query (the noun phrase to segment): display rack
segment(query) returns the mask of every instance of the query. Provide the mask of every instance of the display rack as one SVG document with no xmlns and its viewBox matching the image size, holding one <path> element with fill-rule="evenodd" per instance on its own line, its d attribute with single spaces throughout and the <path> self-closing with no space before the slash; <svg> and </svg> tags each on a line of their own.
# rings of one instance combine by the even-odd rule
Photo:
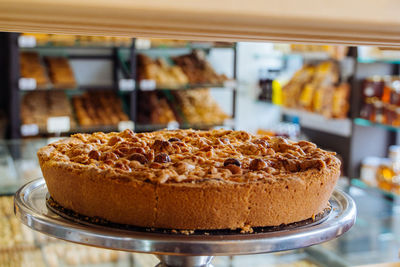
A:
<svg viewBox="0 0 400 267">
<path fill-rule="evenodd" d="M 368 156 L 386 157 L 388 145 L 389 146 L 397 143 L 397 134 L 399 129 L 395 127 L 371 122 L 367 120 L 359 118 L 361 105 L 361 87 L 363 79 L 371 74 L 367 74 L 369 70 L 364 68 L 366 65 L 378 63 L 391 65 L 391 72 L 383 74 L 399 75 L 399 71 L 400 61 L 387 59 L 383 60 L 373 59 L 367 59 L 359 57 L 357 47 L 350 47 L 347 56 L 347 62 L 350 62 L 351 69 L 350 74 L 347 80 L 351 87 L 350 102 L 350 110 L 347 119 L 330 119 L 323 116 L 305 111 L 283 108 L 281 113 L 285 116 L 296 117 L 301 127 L 303 133 L 312 141 L 316 143 L 320 146 L 337 152 L 343 159 L 343 165 L 344 175 L 352 178 L 360 176 L 360 166 L 363 159 Z M 321 56 L 321 58 L 316 61 L 327 60 Z M 307 57 L 304 57 L 304 61 L 307 61 Z"/>
<path fill-rule="evenodd" d="M 351 161 L 352 153 L 351 148 L 353 140 L 353 123 L 351 117 L 352 112 L 350 111 L 346 118 L 330 118 L 318 113 L 300 109 L 281 107 L 282 120 L 297 123 L 301 128 L 301 132 L 311 141 L 315 143 L 319 146 L 325 149 L 337 152 L 340 156 L 342 160 L 342 167 L 343 175 L 347 175 L 354 171 L 349 163 Z M 311 63 L 317 63 L 325 61 L 333 61 L 339 68 L 339 81 L 351 84 L 355 71 L 354 66 L 345 72 L 343 66 L 347 66 L 348 62 L 353 61 L 354 55 L 354 47 L 350 47 L 347 53 L 344 57 L 334 57 L 327 51 L 323 51 L 289 52 L 285 52 L 285 57 L 296 56 L 302 58 L 303 65 Z M 350 103 L 352 100 L 352 88 L 350 94 Z"/>
<path fill-rule="evenodd" d="M 351 96 L 351 112 L 350 117 L 352 121 L 352 135 L 351 160 L 349 164 L 351 171 L 348 177 L 360 177 L 360 169 L 361 163 L 364 158 L 369 156 L 386 157 L 389 146 L 397 144 L 397 132 L 396 127 L 373 122 L 360 118 L 361 105 L 362 99 L 362 84 L 364 79 L 372 74 L 387 75 L 399 75 L 399 67 L 400 61 L 387 58 L 383 60 L 379 59 L 367 58 L 360 56 L 358 48 L 353 48 L 352 56 L 354 63 L 354 74 L 351 80 L 352 93 Z M 377 66 L 373 74 L 369 68 L 373 66 Z M 390 68 L 383 69 L 378 66 L 382 64 Z"/>
<path fill-rule="evenodd" d="M 8 123 L 7 132 L 7 137 L 12 139 L 27 136 L 46 135 L 51 137 L 54 133 L 33 125 L 21 125 L 20 111 L 22 95 L 27 92 L 34 91 L 54 91 L 59 90 L 70 93 L 101 90 L 111 90 L 117 93 L 123 101 L 125 110 L 131 121 L 123 122 L 118 125 L 110 125 L 102 126 L 61 128 L 57 135 L 61 135 L 76 132 L 85 132 L 119 130 L 129 128 L 136 131 L 149 131 L 157 129 L 168 128 L 168 125 L 139 124 L 137 120 L 138 91 L 195 90 L 199 88 L 224 88 L 232 91 L 232 109 L 230 122 L 216 125 L 190 125 L 184 124 L 180 125 L 175 123 L 173 128 L 187 128 L 191 127 L 201 129 L 225 126 L 232 128 L 236 113 L 236 98 L 237 54 L 236 44 L 219 44 L 214 47 L 211 43 L 194 43 L 188 42 L 183 46 L 170 46 L 145 47 L 137 40 L 132 38 L 132 45 L 125 44 L 118 46 L 107 44 L 98 43 L 82 45 L 77 41 L 69 45 L 63 45 L 50 43 L 38 44 L 34 41 L 21 42 L 21 37 L 27 37 L 14 33 L 0 33 L 0 55 L 1 83 L 3 88 L 0 92 L 0 97 L 4 101 L 5 111 Z M 222 84 L 193 84 L 172 88 L 155 86 L 154 81 L 144 83 L 138 79 L 138 73 L 136 69 L 137 55 L 148 51 L 159 50 L 164 54 L 181 49 L 189 51 L 196 49 L 203 49 L 206 53 L 215 48 L 232 49 L 233 53 L 233 80 Z M 112 85 L 96 85 L 92 86 L 80 85 L 74 88 L 63 89 L 49 88 L 39 89 L 21 86 L 20 71 L 20 51 L 41 51 L 48 49 L 63 51 L 68 48 L 68 58 L 72 60 L 106 60 L 112 63 Z M 121 54 L 122 50 L 126 52 L 131 67 L 125 68 Z M 100 53 L 92 52 L 84 53 L 84 51 L 96 50 L 100 49 Z M 102 54 L 101 51 L 110 51 Z"/>
</svg>

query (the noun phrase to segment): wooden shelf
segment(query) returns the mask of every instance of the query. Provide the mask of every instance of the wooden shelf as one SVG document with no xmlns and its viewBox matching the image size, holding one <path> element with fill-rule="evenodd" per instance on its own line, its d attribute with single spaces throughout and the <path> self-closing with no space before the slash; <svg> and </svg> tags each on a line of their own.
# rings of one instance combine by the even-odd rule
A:
<svg viewBox="0 0 400 267">
<path fill-rule="evenodd" d="M 198 40 L 233 41 L 257 41 L 294 42 L 359 45 L 372 45 L 400 47 L 400 18 L 397 13 L 400 8 L 400 2 L 396 0 L 389 0 L 379 3 L 374 0 L 357 1 L 353 0 L 320 1 L 308 0 L 293 0 L 271 1 L 252 0 L 244 5 L 239 1 L 226 0 L 214 1 L 169 1 L 161 0 L 145 1 L 107 0 L 89 1 L 72 0 L 68 1 L 32 0 L 2 0 L 0 4 L 0 31 L 57 33 L 91 35 L 157 37 Z"/>
</svg>

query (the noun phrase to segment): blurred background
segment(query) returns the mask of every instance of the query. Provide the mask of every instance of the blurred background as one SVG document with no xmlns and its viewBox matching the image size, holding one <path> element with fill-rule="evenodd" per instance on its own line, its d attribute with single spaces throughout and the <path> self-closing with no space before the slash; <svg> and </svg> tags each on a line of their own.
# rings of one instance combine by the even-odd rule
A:
<svg viewBox="0 0 400 267">
<path fill-rule="evenodd" d="M 248 131 L 252 133 L 313 141 L 322 148 L 337 152 L 342 162 L 342 176 L 338 186 L 351 194 L 357 203 L 359 212 L 356 225 L 349 233 L 336 240 L 310 248 L 269 255 L 222 257 L 215 257 L 214 266 L 349 266 L 399 261 L 400 243 L 400 149 L 398 132 L 400 128 L 400 51 L 383 49 L 378 47 L 352 47 L 267 43 L 240 43 L 206 42 L 160 39 L 143 39 L 22 33 L 0 33 L 0 195 L 0 266 L 154 266 L 158 261 L 150 255 L 132 254 L 85 247 L 55 240 L 33 232 L 22 226 L 12 214 L 12 194 L 23 184 L 42 175 L 36 157 L 37 149 L 50 142 L 77 132 L 116 131 L 131 129 L 138 133 L 163 129 L 210 129 L 223 128 Z"/>
</svg>

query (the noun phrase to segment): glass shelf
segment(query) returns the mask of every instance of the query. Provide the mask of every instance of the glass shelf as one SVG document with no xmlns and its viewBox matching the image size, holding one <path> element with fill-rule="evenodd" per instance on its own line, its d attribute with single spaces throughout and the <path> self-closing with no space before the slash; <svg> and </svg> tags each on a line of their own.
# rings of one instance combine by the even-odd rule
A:
<svg viewBox="0 0 400 267">
<path fill-rule="evenodd" d="M 157 50 L 186 50 L 201 49 L 205 50 L 212 49 L 231 49 L 235 48 L 235 44 L 221 44 L 221 45 L 210 43 L 188 43 L 184 45 L 175 45 L 177 46 L 171 45 L 162 45 L 146 47 L 142 47 L 138 46 L 137 49 L 139 52 L 143 52 Z"/>
<path fill-rule="evenodd" d="M 131 45 L 124 44 L 120 45 L 107 44 L 103 43 L 95 43 L 88 45 L 83 45 L 78 43 L 72 44 L 68 44 L 62 45 L 49 43 L 45 44 L 40 44 L 35 46 L 29 47 L 20 47 L 21 50 L 50 49 L 111 49 L 115 48 L 120 49 L 130 49 Z M 235 48 L 235 44 L 229 45 L 218 45 L 208 44 L 195 43 L 179 46 L 166 46 L 168 45 L 153 46 L 146 48 L 137 47 L 137 51 L 142 53 L 156 50 L 191 50 L 196 49 L 200 50 L 219 49 L 231 49 Z"/>
<path fill-rule="evenodd" d="M 118 131 L 118 125 L 99 125 L 97 126 L 77 126 L 71 127 L 70 131 L 65 132 L 61 132 L 59 133 L 63 136 L 68 136 L 72 134 L 79 133 L 85 133 L 104 132 L 114 132 Z M 47 131 L 47 129 L 40 127 L 38 135 L 55 135 L 55 133 L 51 133 Z"/>
<path fill-rule="evenodd" d="M 46 87 L 38 88 L 31 90 L 30 88 L 29 90 L 23 89 L 19 89 L 19 91 L 23 92 L 42 91 L 93 91 L 100 90 L 98 91 L 107 90 L 117 90 L 117 88 L 111 85 L 83 85 L 81 86 L 80 86 L 72 88 L 62 88 Z M 124 92 L 126 91 L 122 91 L 120 92 Z"/>
<path fill-rule="evenodd" d="M 284 54 L 284 56 L 288 58 L 293 57 L 300 57 L 304 59 L 306 61 L 323 61 L 327 60 L 332 59 L 332 55 L 331 55 L 327 52 L 322 51 L 308 52 L 298 52 L 294 51 L 289 53 Z"/>
<path fill-rule="evenodd" d="M 193 90 L 207 88 L 226 89 L 235 90 L 236 85 L 236 81 L 227 81 L 227 83 L 223 84 L 208 84 L 210 83 L 204 84 L 191 84 L 176 86 L 169 87 L 167 86 L 157 86 L 154 88 L 149 88 L 141 87 L 139 84 L 139 90 L 142 91 L 149 91 L 160 90 L 158 91 L 167 90 L 173 91 L 186 90 Z"/>
<path fill-rule="evenodd" d="M 362 57 L 358 57 L 357 59 L 358 63 L 370 64 L 373 63 L 381 63 L 396 64 L 400 64 L 400 59 L 386 58 L 372 58 Z"/>
<path fill-rule="evenodd" d="M 312 112 L 297 109 L 282 107 L 282 114 L 286 116 L 293 117 L 297 117 L 300 125 L 305 128 L 325 132 L 336 135 L 346 137 L 350 137 L 352 129 L 352 124 L 350 119 L 346 118 L 327 118 L 320 114 Z"/>
<path fill-rule="evenodd" d="M 137 132 L 141 132 L 154 131 L 164 129 L 172 129 L 170 130 L 177 129 L 190 129 L 205 130 L 214 128 L 225 127 L 230 128 L 234 127 L 233 123 L 229 123 L 229 119 L 227 123 L 211 124 L 190 124 L 186 123 L 182 124 L 178 124 L 174 127 L 172 127 L 168 124 L 141 124 L 139 123 L 135 125 L 135 131 Z"/>
<path fill-rule="evenodd" d="M 149 124 L 137 123 L 134 128 L 134 132 L 144 132 L 155 131 L 163 129 L 171 129 L 169 130 L 178 129 L 191 129 L 206 130 L 208 129 L 225 127 L 228 128 L 233 128 L 235 124 L 229 120 L 223 123 L 213 124 L 191 124 L 187 123 L 181 124 L 176 123 L 172 124 Z M 71 127 L 70 131 L 64 132 L 60 132 L 60 136 L 68 136 L 72 134 L 79 133 L 109 132 L 115 132 L 119 131 L 118 125 L 101 125 L 97 126 L 77 126 Z M 49 133 L 45 127 L 40 127 L 36 135 L 28 135 L 25 137 L 50 136 L 54 136 L 56 133 Z"/>
<path fill-rule="evenodd" d="M 365 119 L 359 118 L 355 118 L 354 121 L 355 124 L 360 126 L 369 127 L 378 127 L 386 129 L 392 131 L 400 131 L 400 127 L 397 127 L 389 125 L 379 123 L 375 123 Z"/>
<path fill-rule="evenodd" d="M 394 200 L 400 197 L 400 196 L 396 194 L 389 191 L 383 190 L 377 187 L 370 186 L 360 179 L 356 179 L 356 178 L 350 180 L 352 185 L 362 189 L 369 193 L 373 194 L 371 195 L 383 196 L 391 200 Z"/>
<path fill-rule="evenodd" d="M 34 35 L 27 34 L 23 34 L 18 37 L 18 44 L 19 48 L 23 50 L 46 49 L 106 49 L 128 47 L 132 45 L 132 38 L 101 40 L 82 40 L 77 36 L 72 36 L 67 39 L 60 39 L 58 38 L 54 39 L 54 35 L 49 36 L 45 39 L 38 37 Z"/>
<path fill-rule="evenodd" d="M 24 51 L 33 50 L 53 49 L 55 50 L 58 49 L 90 49 L 103 49 L 107 50 L 115 48 L 119 48 L 121 49 L 125 48 L 127 49 L 131 47 L 127 46 L 122 46 L 106 45 L 96 44 L 88 46 L 82 45 L 76 44 L 78 45 L 59 45 L 46 44 L 42 45 L 38 45 L 33 47 L 20 47 L 20 49 Z"/>
</svg>

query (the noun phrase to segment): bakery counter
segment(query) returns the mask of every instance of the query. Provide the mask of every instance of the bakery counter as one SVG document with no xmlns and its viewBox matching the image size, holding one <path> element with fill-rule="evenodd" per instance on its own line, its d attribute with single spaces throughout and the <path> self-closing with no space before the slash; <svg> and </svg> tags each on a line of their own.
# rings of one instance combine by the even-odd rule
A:
<svg viewBox="0 0 400 267">
<path fill-rule="evenodd" d="M 12 198 L 3 195 L 12 195 L 18 187 L 30 180 L 40 177 L 41 173 L 36 157 L 36 150 L 55 139 L 26 139 L 22 140 L 0 141 L 0 192 L 3 196 L 0 199 L 0 266 L 25 266 L 28 261 L 34 262 L 34 266 L 154 266 L 157 260 L 154 256 L 143 254 L 113 253 L 106 250 L 90 248 L 52 239 L 34 232 L 20 224 L 13 215 L 12 208 Z M 246 256 L 216 257 L 214 261 L 214 267 L 233 266 L 351 266 L 386 263 L 400 261 L 400 203 L 398 199 L 390 200 L 381 195 L 368 192 L 353 186 L 345 185 L 341 187 L 353 197 L 357 205 L 358 213 L 356 223 L 350 231 L 338 239 L 319 245 L 303 249 L 272 254 L 265 254 Z"/>
</svg>

